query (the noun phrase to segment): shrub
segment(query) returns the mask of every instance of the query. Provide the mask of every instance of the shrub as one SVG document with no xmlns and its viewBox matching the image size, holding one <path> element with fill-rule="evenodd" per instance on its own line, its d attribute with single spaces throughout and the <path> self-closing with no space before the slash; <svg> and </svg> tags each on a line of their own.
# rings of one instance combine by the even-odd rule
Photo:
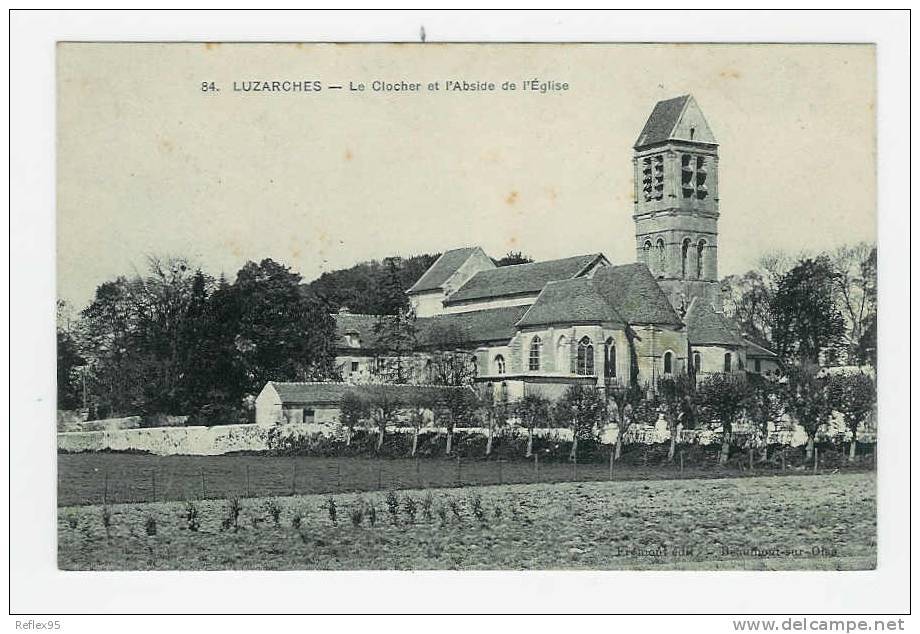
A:
<svg viewBox="0 0 920 634">
<path fill-rule="evenodd" d="M 303 518 L 303 512 L 299 510 L 295 511 L 291 521 L 291 527 L 297 530 L 301 529 Z"/>
<path fill-rule="evenodd" d="M 403 504 L 405 513 L 408 519 L 410 524 L 414 524 L 416 520 L 416 516 L 418 508 L 418 504 L 416 500 L 411 496 L 407 496 L 404 500 Z"/>
<path fill-rule="evenodd" d="M 427 491 L 422 501 L 422 508 L 423 516 L 426 522 L 432 522 L 432 515 L 433 497 L 430 491 Z"/>
<path fill-rule="evenodd" d="M 156 518 L 152 515 L 147 515 L 145 522 L 145 531 L 148 536 L 155 536 L 157 533 L 157 523 Z"/>
<path fill-rule="evenodd" d="M 249 423 L 247 413 L 244 409 L 225 404 L 215 403 L 209 403 L 192 412 L 184 424 L 190 426 L 208 426 L 238 424 Z"/>
<path fill-rule="evenodd" d="M 349 515 L 350 515 L 351 522 L 354 527 L 360 527 L 363 521 L 365 513 L 365 508 L 363 502 L 362 502 L 351 508 Z"/>
<path fill-rule="evenodd" d="M 71 529 L 75 529 L 78 527 L 79 519 L 77 515 L 72 513 L 65 516 L 65 520 L 68 525 Z"/>
<path fill-rule="evenodd" d="M 368 517 L 369 523 L 372 528 L 376 526 L 377 520 L 377 513 L 375 503 L 371 502 L 368 508 Z"/>
<path fill-rule="evenodd" d="M 240 527 L 239 524 L 239 519 L 242 508 L 242 504 L 237 496 L 233 496 L 228 500 L 227 513 L 226 517 L 222 520 L 221 529 L 224 530 L 231 530 L 238 531 Z"/>
<path fill-rule="evenodd" d="M 103 505 L 101 512 L 101 518 L 105 531 L 107 539 L 109 538 L 110 534 L 110 530 L 112 523 L 112 517 L 111 508 L 107 505 Z"/>
<path fill-rule="evenodd" d="M 399 498 L 395 491 L 392 490 L 387 492 L 386 502 L 391 519 L 391 522 L 394 526 L 398 524 Z"/>
<path fill-rule="evenodd" d="M 485 513 L 482 504 L 481 496 L 477 493 L 471 493 L 469 496 L 469 502 L 472 513 L 476 519 L 482 523 L 485 523 Z"/>
<path fill-rule="evenodd" d="M 447 508 L 442 504 L 437 507 L 437 513 L 440 520 L 440 524 L 443 526 L 447 524 L 448 517 L 448 513 Z"/>
<path fill-rule="evenodd" d="M 499 521 L 502 519 L 503 512 L 500 506 L 496 506 L 494 509 L 493 513 L 496 520 Z"/>
<path fill-rule="evenodd" d="M 337 509 L 335 499 L 331 496 L 326 499 L 325 507 L 327 510 L 329 518 L 333 525 L 337 525 Z"/>
<path fill-rule="evenodd" d="M 270 499 L 265 503 L 265 509 L 271 518 L 275 526 L 280 526 L 280 522 L 281 508 L 277 501 Z"/>
<path fill-rule="evenodd" d="M 200 527 L 199 515 L 197 506 L 191 501 L 187 501 L 185 507 L 184 518 L 188 529 L 194 532 L 198 531 Z"/>
<path fill-rule="evenodd" d="M 458 522 L 462 522 L 463 518 L 462 508 L 458 500 L 451 498 L 449 501 L 449 507 L 454 517 Z"/>
</svg>

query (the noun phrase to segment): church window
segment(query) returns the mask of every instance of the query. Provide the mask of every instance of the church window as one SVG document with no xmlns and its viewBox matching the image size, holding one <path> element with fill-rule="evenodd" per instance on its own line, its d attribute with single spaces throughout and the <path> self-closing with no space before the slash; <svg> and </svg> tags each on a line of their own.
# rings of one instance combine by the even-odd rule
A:
<svg viewBox="0 0 920 634">
<path fill-rule="evenodd" d="M 701 357 L 700 352 L 695 352 L 693 355 L 693 367 L 695 372 L 699 372 L 702 370 Z"/>
<path fill-rule="evenodd" d="M 708 192 L 708 188 L 706 183 L 707 175 L 706 161 L 704 157 L 698 156 L 696 159 L 695 182 L 695 189 L 696 197 L 701 200 L 706 198 Z"/>
<path fill-rule="evenodd" d="M 663 362 L 665 375 L 671 375 L 673 372 L 673 355 L 671 351 L 667 351 L 664 355 Z"/>
<path fill-rule="evenodd" d="M 616 350 L 615 343 L 612 337 L 606 340 L 605 345 L 605 377 L 615 377 L 617 372 L 616 369 Z"/>
<path fill-rule="evenodd" d="M 645 157 L 642 161 L 642 181 L 644 198 L 646 202 L 651 201 L 653 196 L 652 192 L 653 188 L 653 179 L 652 170 L 653 172 L 651 157 Z"/>
<path fill-rule="evenodd" d="M 644 263 L 648 266 L 652 265 L 651 264 L 650 255 L 652 244 L 650 240 L 646 240 L 643 247 L 644 251 L 643 255 L 644 259 Z"/>
<path fill-rule="evenodd" d="M 689 154 L 681 154 L 681 189 L 683 198 L 691 198 L 694 192 L 694 170 L 695 164 L 693 155 Z"/>
<path fill-rule="evenodd" d="M 505 374 L 505 361 L 502 355 L 496 355 L 495 360 L 494 358 L 495 368 L 496 374 L 502 375 Z"/>
<path fill-rule="evenodd" d="M 724 356 L 724 372 L 728 373 L 732 371 L 732 356 L 730 352 L 726 352 Z"/>
<path fill-rule="evenodd" d="M 690 248 L 691 242 L 689 238 L 685 238 L 682 244 L 682 277 L 686 279 L 687 275 L 688 253 Z"/>
<path fill-rule="evenodd" d="M 655 200 L 660 200 L 663 198 L 664 186 L 664 159 L 663 155 L 658 155 L 654 157 L 653 166 L 654 184 L 652 196 Z"/>
<path fill-rule="evenodd" d="M 586 336 L 579 341 L 577 353 L 577 374 L 582 375 L 593 375 L 595 370 L 594 365 L 594 349 L 593 344 L 590 338 Z"/>
<path fill-rule="evenodd" d="M 656 243 L 656 248 L 657 252 L 658 262 L 659 271 L 664 271 L 665 265 L 665 244 L 663 239 L 659 238 Z"/>
<path fill-rule="evenodd" d="M 697 245 L 696 279 L 703 279 L 704 265 L 704 255 L 706 247 L 706 243 L 705 240 L 700 240 Z"/>
<path fill-rule="evenodd" d="M 542 345 L 542 341 L 539 336 L 535 336 L 531 341 L 529 351 L 529 358 L 528 367 L 530 371 L 540 371 Z"/>
<path fill-rule="evenodd" d="M 556 370 L 562 372 L 570 372 L 569 362 L 570 364 L 570 356 L 569 343 L 565 335 L 559 337 L 556 348 Z"/>
</svg>

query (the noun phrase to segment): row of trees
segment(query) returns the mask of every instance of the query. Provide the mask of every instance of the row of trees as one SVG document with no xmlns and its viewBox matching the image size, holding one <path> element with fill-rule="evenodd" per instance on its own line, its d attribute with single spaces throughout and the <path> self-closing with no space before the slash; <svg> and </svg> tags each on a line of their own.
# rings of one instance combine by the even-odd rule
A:
<svg viewBox="0 0 920 634">
<path fill-rule="evenodd" d="M 786 416 L 803 427 L 807 435 L 806 460 L 813 454 L 816 435 L 829 424 L 833 411 L 840 413 L 850 434 L 850 460 L 855 459 L 857 431 L 874 412 L 875 388 L 873 379 L 862 372 L 825 376 L 817 366 L 794 366 L 782 383 L 754 375 L 713 374 L 696 384 L 686 375 L 662 378 L 651 395 L 639 388 L 600 388 L 571 384 L 556 402 L 539 393 L 530 393 L 513 403 L 489 384 L 478 384 L 474 388 L 444 391 L 435 396 L 430 392 L 422 392 L 403 402 L 392 389 L 372 388 L 363 396 L 351 391 L 343 399 L 340 421 L 346 429 L 348 444 L 357 427 L 371 426 L 378 432 L 377 449 L 381 448 L 388 428 L 400 422 L 414 428 L 412 455 L 416 452 L 418 437 L 424 427 L 435 422 L 447 430 L 446 454 L 450 455 L 455 426 L 459 423 L 488 428 L 486 455 L 490 455 L 494 434 L 511 429 L 526 429 L 528 439 L 526 457 L 532 456 L 534 428 L 548 426 L 572 430 L 571 458 L 576 460 L 579 440 L 597 440 L 604 425 L 614 424 L 619 428 L 613 458 L 620 460 L 625 436 L 635 424 L 653 424 L 663 415 L 670 431 L 669 461 L 674 459 L 681 429 L 693 429 L 703 424 L 720 426 L 722 433 L 720 464 L 727 462 L 736 426 L 745 420 L 753 426 L 753 444 L 762 448 L 762 461 L 768 461 L 769 433 Z"/>
<path fill-rule="evenodd" d="M 774 350 L 784 359 L 799 359 L 812 363 L 862 364 L 875 363 L 877 310 L 877 248 L 867 243 L 858 243 L 815 255 L 802 254 L 795 258 L 779 253 L 771 253 L 760 258 L 758 267 L 742 275 L 727 276 L 722 283 L 726 313 L 738 321 L 748 334 L 761 343 Z"/>
<path fill-rule="evenodd" d="M 202 421 L 236 422 L 246 416 L 246 402 L 270 380 L 323 380 L 335 377 L 334 322 L 325 303 L 302 289 L 300 276 L 270 259 L 245 263 L 232 283 L 221 277 L 216 280 L 183 258 L 150 258 L 145 273 L 119 278 L 100 284 L 91 303 L 76 316 L 63 304 L 59 304 L 58 335 L 58 371 L 59 409 L 89 408 L 92 417 L 129 415 L 188 414 Z"/>
</svg>

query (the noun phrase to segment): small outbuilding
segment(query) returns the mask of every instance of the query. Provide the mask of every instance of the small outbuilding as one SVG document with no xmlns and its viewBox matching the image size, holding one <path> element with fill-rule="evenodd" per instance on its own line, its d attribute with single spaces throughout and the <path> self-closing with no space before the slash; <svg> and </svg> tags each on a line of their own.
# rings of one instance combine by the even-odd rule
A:
<svg viewBox="0 0 920 634">
<path fill-rule="evenodd" d="M 348 392 L 372 401 L 379 390 L 384 390 L 402 403 L 409 403 L 421 396 L 430 402 L 435 402 L 448 391 L 471 388 L 446 387 L 426 385 L 352 384 L 341 382 L 268 382 L 256 399 L 256 423 L 261 426 L 268 427 L 278 424 L 333 424 L 338 422 L 342 400 Z"/>
</svg>

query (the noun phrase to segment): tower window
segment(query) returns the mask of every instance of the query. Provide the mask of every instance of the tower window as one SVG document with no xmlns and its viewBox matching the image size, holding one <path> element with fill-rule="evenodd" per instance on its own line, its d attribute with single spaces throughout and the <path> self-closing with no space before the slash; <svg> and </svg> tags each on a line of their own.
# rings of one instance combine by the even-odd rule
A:
<svg viewBox="0 0 920 634">
<path fill-rule="evenodd" d="M 652 241 L 646 240 L 644 244 L 643 251 L 644 263 L 649 267 L 651 263 L 650 258 L 650 253 L 652 246 Z"/>
<path fill-rule="evenodd" d="M 682 196 L 687 199 L 695 197 L 701 200 L 707 197 L 708 193 L 707 178 L 708 172 L 705 157 L 689 154 L 683 154 L 681 157 L 681 182 Z"/>
<path fill-rule="evenodd" d="M 660 200 L 663 198 L 664 186 L 664 159 L 663 155 L 656 155 L 643 158 L 641 165 L 642 187 L 645 201 Z"/>
<path fill-rule="evenodd" d="M 530 371 L 540 371 L 542 345 L 542 341 L 539 336 L 535 336 L 531 341 L 529 350 L 528 367 Z"/>
<path fill-rule="evenodd" d="M 594 375 L 594 348 L 591 339 L 586 336 L 579 341 L 577 355 L 577 373 L 580 375 Z"/>
<path fill-rule="evenodd" d="M 704 257 L 706 246 L 706 240 L 700 240 L 697 245 L 697 252 L 696 275 L 696 279 L 703 279 L 704 265 Z"/>
<path fill-rule="evenodd" d="M 665 244 L 663 239 L 659 238 L 656 243 L 656 247 L 658 260 L 658 265 L 659 271 L 663 272 L 665 267 Z"/>
<path fill-rule="evenodd" d="M 688 254 L 690 247 L 691 241 L 688 237 L 683 241 L 681 250 L 682 260 L 682 277 L 685 278 L 687 277 L 687 266 Z"/>
</svg>

